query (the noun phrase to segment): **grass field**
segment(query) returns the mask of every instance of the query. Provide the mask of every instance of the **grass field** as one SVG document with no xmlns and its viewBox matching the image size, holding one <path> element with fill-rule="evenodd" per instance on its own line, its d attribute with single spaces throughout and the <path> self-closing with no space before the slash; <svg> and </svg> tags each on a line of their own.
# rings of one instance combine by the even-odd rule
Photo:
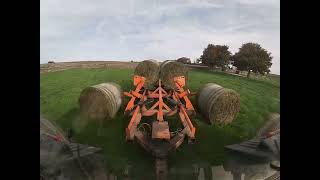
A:
<svg viewBox="0 0 320 180">
<path fill-rule="evenodd" d="M 148 154 L 137 144 L 125 143 L 125 137 L 124 130 L 128 123 L 129 119 L 122 116 L 124 105 L 122 107 L 116 118 L 102 125 L 103 127 L 97 123 L 93 122 L 85 124 L 79 116 L 78 98 L 82 89 L 88 86 L 106 82 L 115 82 L 120 84 L 123 89 L 127 91 L 132 88 L 132 78 L 133 69 L 73 69 L 64 71 L 41 74 L 40 79 L 40 111 L 43 116 L 58 123 L 64 129 L 74 127 L 77 131 L 76 138 L 81 143 L 86 143 L 102 147 L 107 166 L 114 172 L 121 172 L 128 161 L 132 162 L 136 168 L 136 173 L 146 172 L 147 171 L 154 172 L 153 165 L 153 158 Z M 224 158 L 223 147 L 229 144 L 236 143 L 254 136 L 257 129 L 262 126 L 269 113 L 280 111 L 280 78 L 276 77 L 271 79 L 263 80 L 257 80 L 220 73 L 216 73 L 197 70 L 193 70 L 189 72 L 189 79 L 188 86 L 194 93 L 203 83 L 213 82 L 228 88 L 234 89 L 240 94 L 241 100 L 241 107 L 239 115 L 233 123 L 222 128 L 218 127 L 208 126 L 199 113 L 196 117 L 192 119 L 197 129 L 196 134 L 197 142 L 193 145 L 183 144 L 179 150 L 170 157 L 169 162 L 169 166 L 190 166 L 195 162 L 205 162 L 215 166 L 222 163 Z M 196 106 L 195 99 L 191 98 L 195 106 Z"/>
</svg>

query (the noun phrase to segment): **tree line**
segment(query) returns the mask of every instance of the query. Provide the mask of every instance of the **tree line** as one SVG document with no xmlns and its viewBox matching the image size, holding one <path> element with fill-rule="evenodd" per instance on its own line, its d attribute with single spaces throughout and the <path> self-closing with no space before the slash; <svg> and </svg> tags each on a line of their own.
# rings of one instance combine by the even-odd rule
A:
<svg viewBox="0 0 320 180">
<path fill-rule="evenodd" d="M 210 44 L 203 50 L 203 54 L 196 61 L 196 63 L 200 63 L 206 65 L 211 68 L 218 67 L 225 71 L 228 65 L 231 64 L 236 67 L 240 71 L 247 71 L 247 77 L 250 77 L 250 72 L 258 73 L 263 75 L 270 72 L 270 68 L 272 64 L 272 58 L 271 53 L 266 50 L 256 43 L 244 43 L 239 49 L 239 51 L 232 55 L 233 54 L 229 51 L 229 47 L 225 45 L 218 45 Z M 183 63 L 191 63 L 190 59 L 186 57 L 183 57 L 176 60 Z"/>
</svg>

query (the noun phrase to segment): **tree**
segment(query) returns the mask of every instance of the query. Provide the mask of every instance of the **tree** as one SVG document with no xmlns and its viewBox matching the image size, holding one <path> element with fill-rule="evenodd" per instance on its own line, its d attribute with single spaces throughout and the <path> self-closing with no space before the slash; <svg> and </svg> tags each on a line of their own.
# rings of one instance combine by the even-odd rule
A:
<svg viewBox="0 0 320 180">
<path fill-rule="evenodd" d="M 196 60 L 196 64 L 198 64 L 202 63 L 200 58 L 197 58 Z"/>
<path fill-rule="evenodd" d="M 180 62 L 186 64 L 191 64 L 191 62 L 190 58 L 184 57 L 180 57 L 182 58 L 177 59 L 177 62 Z"/>
<path fill-rule="evenodd" d="M 267 52 L 267 50 L 263 49 L 259 44 L 255 43 L 247 43 L 242 45 L 238 52 L 233 55 L 232 60 L 234 60 L 234 66 L 236 66 L 238 70 L 243 71 L 248 71 L 247 76 L 249 79 L 251 71 L 252 72 L 257 73 L 259 73 L 263 75 L 270 72 L 269 68 L 271 67 L 272 63 L 271 61 L 272 59 L 271 53 Z"/>
<path fill-rule="evenodd" d="M 228 49 L 229 47 L 225 45 L 216 45 L 210 44 L 204 49 L 203 53 L 200 58 L 201 62 L 206 65 L 210 67 L 212 67 L 216 66 L 224 68 L 228 63 L 230 59 L 231 55 L 231 53 Z"/>
</svg>

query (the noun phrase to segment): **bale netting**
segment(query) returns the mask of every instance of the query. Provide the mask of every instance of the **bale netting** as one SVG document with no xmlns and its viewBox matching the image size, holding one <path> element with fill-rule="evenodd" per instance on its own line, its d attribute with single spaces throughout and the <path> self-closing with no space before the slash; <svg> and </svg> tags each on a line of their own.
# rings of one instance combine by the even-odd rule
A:
<svg viewBox="0 0 320 180">
<path fill-rule="evenodd" d="M 81 114 L 86 117 L 90 119 L 94 119 L 101 120 L 103 119 L 108 120 L 114 118 L 119 109 L 121 105 L 122 100 L 121 97 L 121 89 L 119 85 L 115 83 L 103 83 L 97 85 L 91 86 L 86 88 L 81 92 L 79 100 L 80 110 Z"/>
<path fill-rule="evenodd" d="M 201 88 L 197 94 L 197 101 L 199 109 L 204 116 L 211 124 L 218 125 L 225 125 L 231 123 L 236 117 L 240 109 L 240 97 L 238 93 L 230 89 L 226 89 L 219 85 L 212 83 L 208 83 Z"/>
<path fill-rule="evenodd" d="M 137 75 L 142 76 L 146 78 L 144 85 L 144 87 L 151 90 L 155 88 L 155 85 L 158 81 L 159 77 L 159 73 L 160 69 L 159 64 L 156 60 L 145 60 L 141 62 L 140 62 L 135 69 L 134 74 Z"/>
<path fill-rule="evenodd" d="M 182 63 L 175 61 L 164 61 L 160 66 L 160 78 L 162 82 L 162 83 L 165 87 L 166 88 L 171 89 L 175 89 L 175 86 L 174 77 L 180 76 L 184 76 L 187 84 L 188 74 L 188 68 Z"/>
</svg>

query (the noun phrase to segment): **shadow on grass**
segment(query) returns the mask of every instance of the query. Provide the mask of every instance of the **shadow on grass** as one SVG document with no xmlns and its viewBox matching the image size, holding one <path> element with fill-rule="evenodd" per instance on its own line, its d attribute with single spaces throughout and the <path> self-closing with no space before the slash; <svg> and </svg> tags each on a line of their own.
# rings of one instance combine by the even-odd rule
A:
<svg viewBox="0 0 320 180">
<path fill-rule="evenodd" d="M 57 121 L 61 127 L 65 130 L 72 127 L 72 123 L 74 120 L 75 119 L 79 118 L 79 110 L 78 108 L 74 108 L 70 110 L 59 118 Z"/>
<path fill-rule="evenodd" d="M 154 158 L 136 143 L 126 143 L 124 139 L 124 127 L 128 124 L 126 118 L 120 113 L 124 112 L 120 110 L 117 115 L 113 120 L 103 121 L 101 125 L 99 122 L 86 119 L 80 116 L 79 108 L 73 108 L 63 115 L 58 121 L 61 126 L 65 129 L 72 128 L 75 130 L 75 134 L 76 140 L 80 143 L 88 144 L 102 148 L 101 154 L 103 155 L 106 162 L 106 166 L 112 171 L 118 174 L 121 173 L 128 162 L 133 162 L 134 166 L 134 173 L 132 178 L 135 179 L 135 177 L 140 178 L 143 173 L 146 179 L 154 179 Z M 224 155 L 223 150 L 223 146 L 237 141 L 233 133 L 228 133 L 228 129 L 211 126 L 201 120 L 203 119 L 199 113 L 194 118 L 193 122 L 197 130 L 196 134 L 197 138 L 196 144 L 190 145 L 185 142 L 177 151 L 171 154 L 168 159 L 170 166 L 176 166 L 191 167 L 193 163 L 202 162 L 213 164 L 219 164 L 223 163 Z M 199 156 L 199 154 L 210 154 L 205 157 Z M 179 119 L 175 118 L 172 120 L 178 123 Z M 216 140 L 210 139 L 214 136 Z M 146 169 L 149 173 L 145 173 Z"/>
<path fill-rule="evenodd" d="M 107 136 L 107 132 L 112 128 L 116 128 L 118 126 L 116 125 L 114 120 L 96 120 L 87 118 L 81 115 L 80 110 L 79 108 L 73 108 L 63 115 L 58 121 L 59 123 L 65 130 L 71 128 L 76 134 L 76 136 L 86 136 L 84 135 L 93 136 Z M 89 138 L 84 138 L 87 139 Z"/>
</svg>

